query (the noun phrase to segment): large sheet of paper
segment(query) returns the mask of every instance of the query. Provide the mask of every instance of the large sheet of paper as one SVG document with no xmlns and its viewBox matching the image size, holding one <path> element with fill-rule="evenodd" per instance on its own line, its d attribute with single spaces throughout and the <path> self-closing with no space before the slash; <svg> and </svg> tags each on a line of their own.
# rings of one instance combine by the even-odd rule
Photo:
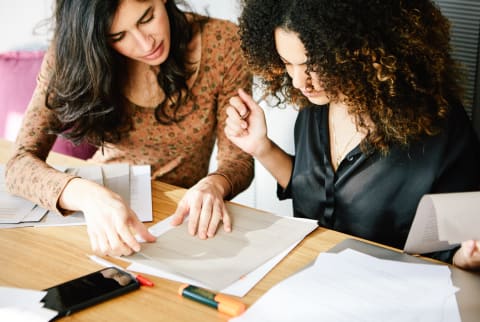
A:
<svg viewBox="0 0 480 322">
<path fill-rule="evenodd" d="M 289 253 L 292 249 L 296 247 L 301 240 L 300 240 L 253 271 L 247 274 L 240 279 L 220 290 L 221 293 L 240 297 L 245 296 L 253 287 Z M 189 278 L 179 274 L 174 273 L 136 262 L 134 262 L 129 265 L 128 269 L 132 271 L 139 272 L 179 282 L 193 285 L 204 288 L 208 288 L 208 286 L 194 279 Z M 170 224 L 172 216 L 149 228 L 150 231 L 153 235 L 158 236 L 168 230 L 173 228 Z"/>
<path fill-rule="evenodd" d="M 360 322 L 403 322 L 407 321 L 430 322 L 461 322 L 455 295 L 457 289 L 452 284 L 449 270 L 447 266 L 405 263 L 380 259 L 348 249 L 337 254 L 321 253 L 313 264 L 274 286 L 256 302 L 242 316 L 229 320 L 233 322 L 256 321 L 288 322 L 307 321 Z"/>
<path fill-rule="evenodd" d="M 480 240 L 480 209 L 478 205 L 480 204 L 480 192 L 466 192 L 462 193 L 429 194 L 422 197 L 420 202 L 405 245 L 404 250 L 409 253 L 418 254 L 451 249 L 463 241 L 473 239 Z"/>
<path fill-rule="evenodd" d="M 317 221 L 280 216 L 229 203 L 227 207 L 233 218 L 233 230 L 229 233 L 224 232 L 222 227 L 219 228 L 215 237 L 207 240 L 202 240 L 195 236 L 191 236 L 187 231 L 187 221 L 180 226 L 167 229 L 157 237 L 156 243 L 144 243 L 140 252 L 126 258 L 127 260 L 155 268 L 172 274 L 181 275 L 189 279 L 197 281 L 206 287 L 218 291 L 225 289 L 301 240 L 317 227 Z"/>
</svg>

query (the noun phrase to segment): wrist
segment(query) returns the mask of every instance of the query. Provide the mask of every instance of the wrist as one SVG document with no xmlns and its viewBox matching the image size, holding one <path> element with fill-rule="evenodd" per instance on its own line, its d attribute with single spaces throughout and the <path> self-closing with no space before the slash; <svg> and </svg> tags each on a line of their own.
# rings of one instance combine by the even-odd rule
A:
<svg viewBox="0 0 480 322">
<path fill-rule="evenodd" d="M 77 177 L 73 177 L 65 186 L 62 192 L 59 197 L 58 202 L 58 206 L 62 209 L 70 211 L 78 211 L 82 210 L 82 196 L 85 195 L 81 190 L 85 190 L 85 185 L 91 183 L 83 178 Z"/>
<path fill-rule="evenodd" d="M 273 147 L 273 143 L 272 142 L 269 138 L 265 138 L 264 140 L 261 140 L 257 146 L 257 147 L 252 155 L 255 158 L 260 160 L 269 154 Z"/>
<path fill-rule="evenodd" d="M 215 186 L 220 192 L 224 199 L 230 199 L 232 195 L 234 188 L 233 189 L 233 184 L 227 175 L 224 174 L 220 172 L 210 172 L 205 178 L 205 180 L 207 180 Z"/>
</svg>

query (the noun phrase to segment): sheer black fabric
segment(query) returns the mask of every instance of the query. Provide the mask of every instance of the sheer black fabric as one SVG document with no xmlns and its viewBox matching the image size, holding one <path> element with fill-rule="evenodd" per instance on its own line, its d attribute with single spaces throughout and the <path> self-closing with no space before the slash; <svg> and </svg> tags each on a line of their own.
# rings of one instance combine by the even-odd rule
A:
<svg viewBox="0 0 480 322">
<path fill-rule="evenodd" d="M 426 137 L 405 147 L 392 147 L 388 155 L 384 156 L 377 152 L 363 154 L 359 146 L 348 153 L 334 173 L 330 159 L 330 152 L 328 122 L 328 106 L 314 106 L 304 109 L 299 113 L 295 126 L 295 152 L 293 172 L 290 182 L 285 190 L 278 187 L 277 194 L 280 199 L 293 198 L 294 216 L 318 220 L 318 225 L 398 248 L 403 248 L 420 199 L 424 194 L 480 190 L 480 144 L 462 107 L 452 108 L 448 117 L 443 124 L 443 130 L 439 135 Z M 454 250 L 425 255 L 445 261 L 451 261 Z"/>
</svg>

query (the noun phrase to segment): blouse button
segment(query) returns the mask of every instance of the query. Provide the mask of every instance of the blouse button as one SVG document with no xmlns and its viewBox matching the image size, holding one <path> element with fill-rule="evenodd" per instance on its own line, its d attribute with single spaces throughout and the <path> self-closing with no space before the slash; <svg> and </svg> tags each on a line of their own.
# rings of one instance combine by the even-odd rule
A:
<svg viewBox="0 0 480 322">
<path fill-rule="evenodd" d="M 355 157 L 354 159 L 354 156 L 350 156 L 346 159 L 350 162 L 354 161 Z"/>
</svg>

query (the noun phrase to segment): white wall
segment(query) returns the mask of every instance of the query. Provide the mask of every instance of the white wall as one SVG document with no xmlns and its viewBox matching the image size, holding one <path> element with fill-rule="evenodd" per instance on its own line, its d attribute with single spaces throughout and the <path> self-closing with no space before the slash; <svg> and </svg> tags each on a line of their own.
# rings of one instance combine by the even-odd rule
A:
<svg viewBox="0 0 480 322">
<path fill-rule="evenodd" d="M 269 138 L 274 141 L 277 145 L 290 154 L 294 154 L 294 138 L 293 136 L 294 124 L 298 111 L 291 107 L 287 107 L 283 110 L 278 107 L 271 107 L 264 101 L 260 103 L 266 115 L 268 134 Z M 277 183 L 271 174 L 262 166 L 260 162 L 255 162 L 255 198 L 254 202 L 256 208 L 262 209 L 274 213 L 281 215 L 291 216 L 293 213 L 292 203 L 290 199 L 281 201 L 277 198 L 276 193 Z"/>
<path fill-rule="evenodd" d="M 35 25 L 49 16 L 51 12 L 50 5 L 53 0 L 0 0 L 0 20 L 2 25 L 0 29 L 0 52 L 22 49 L 35 49 L 41 47 L 45 47 L 47 43 L 47 36 L 44 31 L 42 35 L 34 34 Z"/>
<path fill-rule="evenodd" d="M 38 29 L 35 35 L 34 28 L 43 20 L 51 16 L 53 0 L 0 0 L 0 20 L 2 24 L 0 31 L 0 52 L 15 50 L 46 48 L 50 35 L 45 28 Z M 260 164 L 255 163 L 255 178 L 250 188 L 235 198 L 233 201 L 283 215 L 292 215 L 292 210 L 290 200 L 280 202 L 276 197 L 276 183 L 272 177 Z M 284 110 L 268 107 L 264 102 L 261 106 L 265 109 L 269 131 L 269 137 L 288 152 L 293 153 L 293 127 L 296 111 L 290 108 Z M 227 19 L 236 22 L 241 9 L 238 0 L 190 0 L 189 3 L 194 10 L 200 13 L 207 13 L 211 16 Z M 215 160 L 210 167 L 215 168 Z"/>
<path fill-rule="evenodd" d="M 236 22 L 241 10 L 239 0 L 187 0 L 187 2 L 193 10 L 198 13 L 205 14 L 210 16 L 215 17 L 226 19 Z"/>
</svg>

